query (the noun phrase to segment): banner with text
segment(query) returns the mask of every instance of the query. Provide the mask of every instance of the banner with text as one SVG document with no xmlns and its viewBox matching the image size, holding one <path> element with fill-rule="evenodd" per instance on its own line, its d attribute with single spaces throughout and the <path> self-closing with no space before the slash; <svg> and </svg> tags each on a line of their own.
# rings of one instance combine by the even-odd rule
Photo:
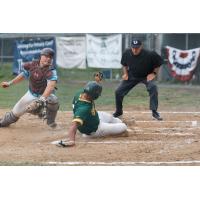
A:
<svg viewBox="0 0 200 200">
<path fill-rule="evenodd" d="M 13 70 L 13 74 L 19 74 L 22 70 L 23 66 L 23 63 L 29 62 L 35 60 L 36 60 L 39 58 L 41 50 L 46 47 L 51 48 L 56 52 L 55 46 L 55 42 L 54 38 L 50 38 L 46 39 L 42 38 L 33 38 L 35 39 L 17 40 L 14 43 L 14 57 Z M 57 67 L 56 66 L 56 59 L 55 61 L 56 55 L 53 60 L 53 66 Z"/>
<path fill-rule="evenodd" d="M 86 47 L 85 37 L 57 37 L 56 39 L 57 57 L 57 64 L 59 67 L 66 68 L 75 68 L 73 67 L 82 68 L 86 68 Z"/>
<path fill-rule="evenodd" d="M 182 81 L 189 81 L 192 77 L 195 69 L 197 65 L 197 63 L 200 53 L 200 48 L 198 48 L 187 50 L 182 50 L 178 49 L 168 46 L 166 46 L 167 52 L 168 61 L 168 65 L 171 71 L 171 75 L 175 78 Z"/>
<path fill-rule="evenodd" d="M 121 68 L 121 64 L 120 64 L 122 53 L 122 34 L 119 34 L 112 36 L 99 37 L 88 34 L 86 35 L 87 51 L 87 57 L 88 67 L 99 68 Z"/>
</svg>

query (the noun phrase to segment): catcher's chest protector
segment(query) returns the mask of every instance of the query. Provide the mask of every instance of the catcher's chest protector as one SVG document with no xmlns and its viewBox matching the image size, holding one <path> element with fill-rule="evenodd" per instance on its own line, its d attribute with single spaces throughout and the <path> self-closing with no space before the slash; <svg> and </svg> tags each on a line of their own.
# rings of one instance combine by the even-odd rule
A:
<svg viewBox="0 0 200 200">
<path fill-rule="evenodd" d="M 29 86 L 30 88 L 34 93 L 41 94 L 43 93 L 47 85 L 47 79 L 51 77 L 52 75 L 52 70 L 47 67 L 39 67 L 39 62 L 32 62 L 30 63 L 25 65 L 24 68 L 25 70 L 29 71 L 30 75 Z"/>
</svg>

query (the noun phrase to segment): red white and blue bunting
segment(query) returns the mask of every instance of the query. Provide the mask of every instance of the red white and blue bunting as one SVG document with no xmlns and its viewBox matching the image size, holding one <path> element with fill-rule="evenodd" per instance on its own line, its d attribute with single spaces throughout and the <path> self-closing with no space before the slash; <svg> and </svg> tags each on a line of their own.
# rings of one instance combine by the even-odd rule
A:
<svg viewBox="0 0 200 200">
<path fill-rule="evenodd" d="M 198 48 L 187 50 L 182 50 L 178 49 L 168 46 L 166 46 L 167 52 L 168 65 L 171 71 L 171 75 L 175 78 L 182 81 L 189 81 L 192 77 L 195 69 L 197 65 L 198 60 L 200 53 L 200 48 Z"/>
</svg>

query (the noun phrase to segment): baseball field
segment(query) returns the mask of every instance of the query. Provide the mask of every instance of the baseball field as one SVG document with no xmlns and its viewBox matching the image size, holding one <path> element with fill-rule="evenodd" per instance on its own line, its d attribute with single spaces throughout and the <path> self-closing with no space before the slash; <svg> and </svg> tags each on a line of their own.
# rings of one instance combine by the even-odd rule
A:
<svg viewBox="0 0 200 200">
<path fill-rule="evenodd" d="M 170 84 L 158 83 L 159 93 L 159 110 L 164 121 L 156 121 L 152 119 L 149 109 L 149 99 L 148 94 L 144 85 L 138 85 L 124 98 L 124 114 L 122 118 L 128 126 L 129 130 L 129 137 L 107 137 L 99 139 L 87 139 L 77 133 L 76 146 L 71 148 L 58 148 L 50 142 L 61 139 L 66 137 L 72 118 L 72 113 L 71 104 L 74 92 L 84 86 L 87 81 L 92 80 L 93 73 L 97 70 L 80 70 L 76 69 L 70 70 L 58 69 L 59 80 L 58 85 L 58 89 L 56 93 L 60 101 L 60 110 L 57 117 L 58 126 L 54 129 L 49 128 L 45 122 L 35 116 L 28 114 L 23 115 L 18 122 L 7 128 L 0 128 L 0 165 L 82 165 L 126 165 L 195 165 L 200 165 L 200 106 L 199 102 L 200 96 L 200 91 L 199 86 L 194 86 L 182 84 Z M 26 91 L 28 87 L 28 82 L 25 82 L 5 90 L 0 87 L 0 116 L 11 109 L 17 101 Z M 106 111 L 111 113 L 115 110 L 114 95 L 114 90 L 119 85 L 119 80 L 104 80 L 102 84 L 104 89 L 102 95 L 96 102 L 96 106 L 97 110 Z M 10 65 L 6 65 L 0 68 L 0 82 L 4 80 L 9 80 L 13 78 Z M 119 71 L 113 71 L 113 78 Z"/>
</svg>

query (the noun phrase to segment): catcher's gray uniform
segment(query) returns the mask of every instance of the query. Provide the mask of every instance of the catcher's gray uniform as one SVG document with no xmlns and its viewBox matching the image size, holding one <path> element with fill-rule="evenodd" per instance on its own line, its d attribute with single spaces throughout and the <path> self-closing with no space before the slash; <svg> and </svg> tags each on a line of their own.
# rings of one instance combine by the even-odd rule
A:
<svg viewBox="0 0 200 200">
<path fill-rule="evenodd" d="M 23 80 L 24 78 L 29 79 L 29 89 L 23 97 L 19 100 L 11 111 L 5 114 L 5 115 L 0 121 L 0 127 L 4 127 L 8 126 L 12 123 L 16 122 L 19 118 L 21 116 L 26 112 L 29 105 L 33 102 L 37 100 L 42 105 L 41 109 L 45 108 L 45 116 L 47 119 L 47 124 L 52 127 L 56 127 L 55 120 L 55 119 L 59 106 L 57 97 L 53 94 L 51 94 L 46 98 L 48 99 L 41 98 L 43 94 L 46 90 L 48 83 L 52 81 L 57 82 L 57 74 L 56 70 L 49 65 L 45 66 L 41 66 L 39 61 L 35 61 L 27 63 L 22 67 L 24 68 L 23 72 L 16 77 L 16 79 Z M 48 48 L 46 48 L 42 50 L 41 55 L 50 56 L 51 60 L 52 59 L 54 54 L 53 50 Z M 5 87 L 9 87 L 9 82 L 3 82 L 2 86 Z M 29 110 L 30 113 L 39 115 L 41 110 L 40 109 L 38 113 L 33 113 L 33 112 Z"/>
</svg>

